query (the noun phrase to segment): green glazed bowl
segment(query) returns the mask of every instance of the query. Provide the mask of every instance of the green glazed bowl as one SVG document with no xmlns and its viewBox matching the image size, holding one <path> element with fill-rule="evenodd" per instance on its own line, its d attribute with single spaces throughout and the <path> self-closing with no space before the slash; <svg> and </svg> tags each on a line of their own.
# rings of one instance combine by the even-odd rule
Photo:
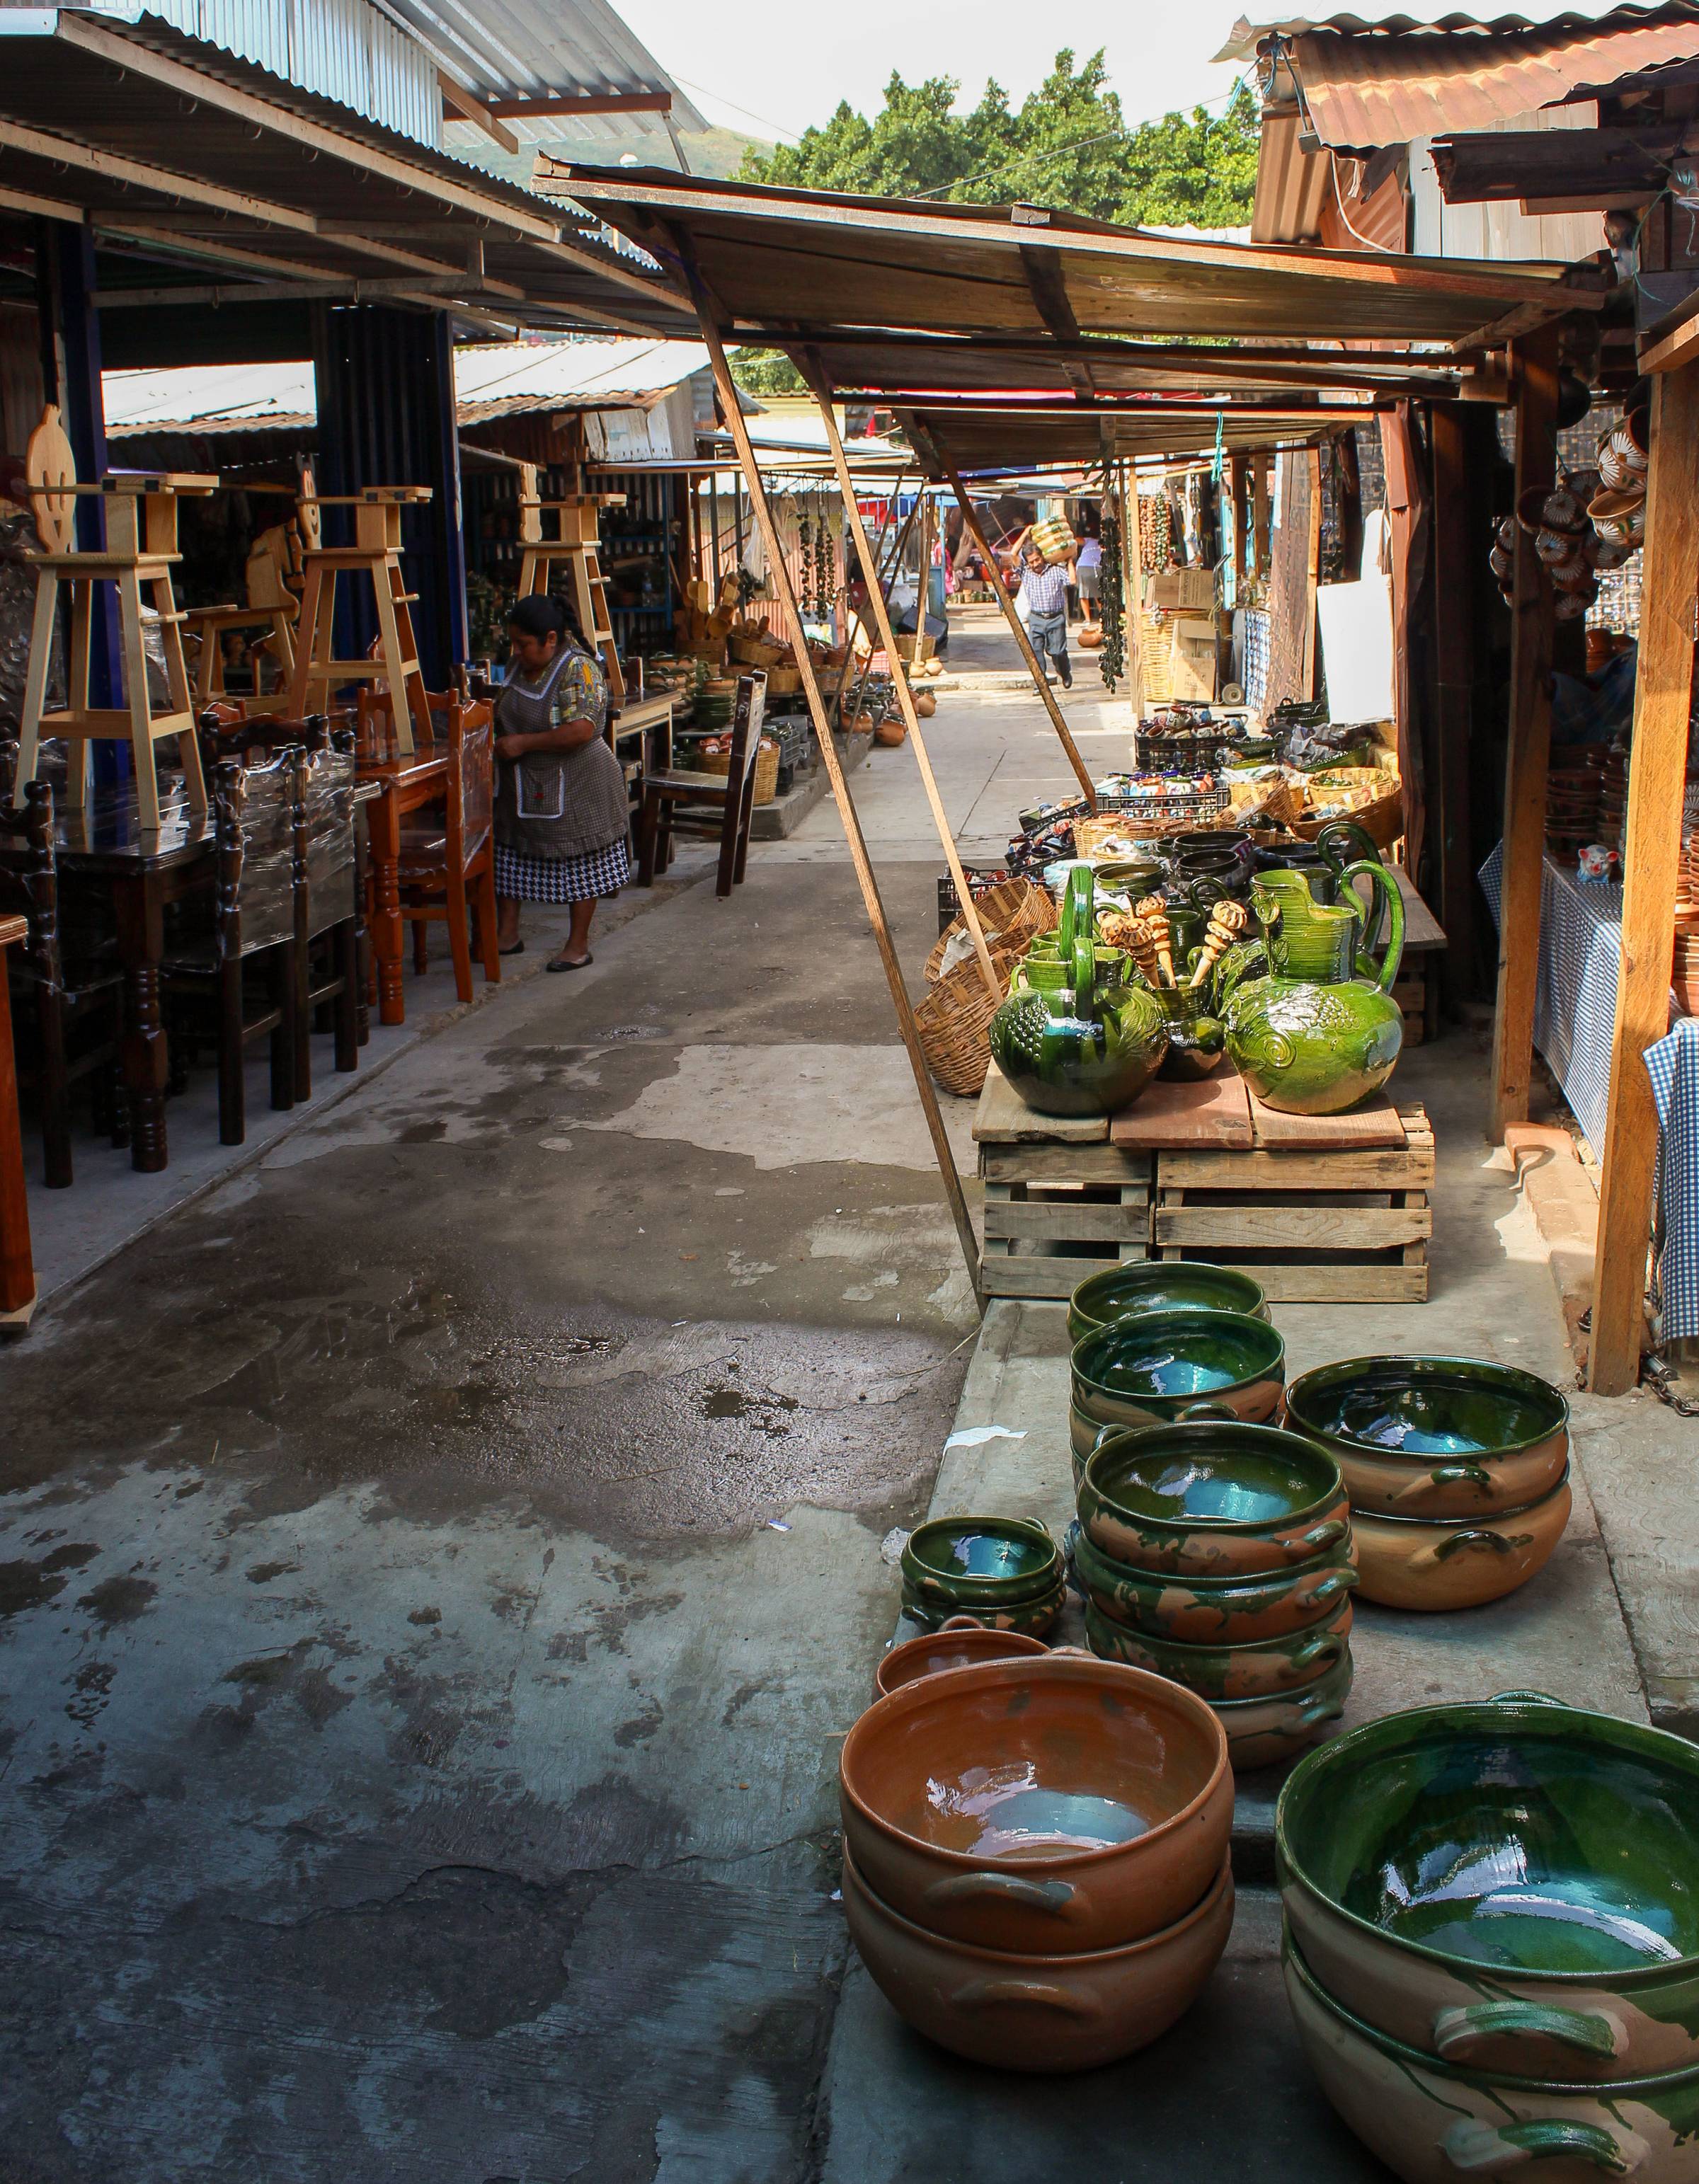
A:
<svg viewBox="0 0 1699 2184">
<path fill-rule="evenodd" d="M 1277 1574 L 1238 1581 L 1182 1578 L 1135 1569 L 1104 1555 L 1082 1533 L 1072 1536 L 1073 1568 L 1082 1590 L 1104 1614 L 1158 1641 L 1224 1646 L 1283 1637 L 1327 1619 L 1357 1584 L 1356 1574 L 1339 1549 Z"/>
<path fill-rule="evenodd" d="M 1070 1344 L 1116 1321 L 1155 1311 L 1207 1309 L 1231 1312 L 1267 1321 L 1271 1315 L 1261 1289 L 1249 1276 L 1228 1268 L 1176 1261 L 1129 1264 L 1088 1277 L 1076 1288 L 1070 1301 L 1068 1328 Z"/>
<path fill-rule="evenodd" d="M 1102 1424 L 1144 1425 L 1174 1422 L 1194 1403 L 1207 1401 L 1250 1424 L 1271 1418 L 1283 1393 L 1284 1341 L 1270 1323 L 1245 1315 L 1205 1310 L 1171 1310 L 1113 1323 L 1076 1342 L 1070 1355 L 1073 1401 L 1077 1408 Z"/>
<path fill-rule="evenodd" d="M 1042 1638 L 1058 1620 L 1065 1602 L 1065 1579 L 1059 1579 L 1044 1591 L 992 1604 L 957 1607 L 922 1595 L 904 1581 L 901 1596 L 903 1614 L 926 1630 L 936 1631 L 951 1618 L 967 1617 L 986 1630 Z"/>
<path fill-rule="evenodd" d="M 1283 1790 L 1275 1822 L 1281 1891 L 1289 1927 L 1329 1994 L 1379 2031 L 1450 2063 L 1537 2078 L 1607 2080 L 1699 2066 L 1699 1748 L 1672 1735 L 1525 1693 L 1394 1714 L 1350 1732 L 1303 1763 Z"/>
<path fill-rule="evenodd" d="M 1288 1423 L 1327 1446 L 1342 1467 L 1355 1507 L 1383 1514 L 1437 1518 L 1473 1517 L 1530 1504 L 1558 1484 L 1568 1457 L 1568 1409 L 1560 1390 L 1534 1374 L 1483 1359 L 1376 1357 L 1344 1361 L 1302 1375 L 1287 1393 Z"/>
<path fill-rule="evenodd" d="M 968 1516 L 931 1520 L 916 1527 L 904 1544 L 900 1563 L 904 1584 L 925 1601 L 945 1607 L 947 1613 L 1010 1600 L 1025 1600 L 1051 1589 L 1063 1577 L 1062 1552 L 1044 1525 L 1037 1519 Z"/>
<path fill-rule="evenodd" d="M 1632 2176 L 1635 2184 L 1691 2184 L 1699 2134 L 1699 2067 L 1635 2076 L 1611 2084 L 1541 2080 L 1448 2064 L 1391 2036 L 1342 2004 L 1288 1935 L 1283 1956 L 1287 1992 L 1301 2042 L 1332 2105 L 1364 2144 L 1407 2184 L 1456 2184 L 1464 2176 L 1490 2179 L 1523 2174 L 1559 2181 Z"/>
<path fill-rule="evenodd" d="M 1341 1716 L 1354 1680 L 1354 1665 L 1348 1648 L 1314 1681 L 1296 1691 L 1265 1696 L 1212 1702 L 1213 1708 L 1227 1736 L 1230 1759 L 1236 1774 L 1289 1760 L 1302 1752 L 1324 1725 Z"/>
<path fill-rule="evenodd" d="M 1285 1695 L 1316 1680 L 1347 1654 L 1353 1611 L 1349 1598 L 1324 1622 L 1283 1637 L 1216 1647 L 1152 1638 L 1114 1620 L 1088 1599 L 1085 1612 L 1087 1646 L 1098 1657 L 1142 1668 L 1184 1686 L 1210 1702 Z"/>
<path fill-rule="evenodd" d="M 1077 1486 L 1078 1514 L 1084 1534 L 1105 1554 L 1135 1568 L 1205 1578 L 1237 1579 L 1282 1571 L 1334 1549 L 1350 1547 L 1349 1508 L 1338 1467 L 1323 1450 L 1296 1435 L 1267 1426 L 1198 1422 L 1104 1432 Z"/>
</svg>

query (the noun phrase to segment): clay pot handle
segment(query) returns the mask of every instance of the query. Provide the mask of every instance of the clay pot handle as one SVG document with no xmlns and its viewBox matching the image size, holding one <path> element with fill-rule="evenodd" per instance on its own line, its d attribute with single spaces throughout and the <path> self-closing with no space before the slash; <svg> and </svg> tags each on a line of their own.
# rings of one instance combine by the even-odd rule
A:
<svg viewBox="0 0 1699 2184">
<path fill-rule="evenodd" d="M 1432 1487 L 1465 1483 L 1475 1484 L 1490 1492 L 1494 1483 L 1490 1474 L 1483 1466 L 1456 1464 L 1444 1466 L 1418 1475 L 1393 1497 L 1396 1507 L 1410 1503 L 1419 1505 L 1426 1500 Z"/>
<path fill-rule="evenodd" d="M 1380 992 L 1389 994 L 1397 975 L 1403 952 L 1406 923 L 1403 898 L 1395 879 L 1378 860 L 1363 859 L 1344 868 L 1337 882 L 1341 900 L 1355 903 L 1366 933 L 1373 916 L 1373 895 L 1378 894 L 1385 904 L 1389 918 L 1389 933 L 1376 981 Z M 1372 891 L 1369 910 L 1365 911 L 1353 883 L 1359 876 L 1369 879 Z"/>
<path fill-rule="evenodd" d="M 1587 2162 L 1606 2175 L 1629 2177 L 1642 2166 L 1651 2150 L 1646 2142 L 1635 2132 L 1578 2120 L 1545 2117 L 1495 2126 L 1469 2120 L 1455 2124 L 1442 2142 L 1443 2152 L 1461 2174 L 1496 2177 L 1515 2169 L 1546 2161 Z"/>
<path fill-rule="evenodd" d="M 1005 1903 L 1076 1923 L 1092 1915 L 1092 1906 L 1070 1883 L 1060 1880 L 1038 1880 L 993 1871 L 977 1871 L 945 1877 L 926 1886 L 921 1901 L 932 1910 L 985 1900 Z"/>
<path fill-rule="evenodd" d="M 1176 1413 L 1175 1423 L 1222 1422 L 1237 1424 L 1242 1423 L 1237 1412 L 1227 1404 L 1209 1400 L 1200 1400 L 1184 1407 Z"/>
<path fill-rule="evenodd" d="M 1360 1574 L 1355 1567 L 1342 1567 L 1329 1573 L 1307 1597 L 1313 1602 L 1326 1602 L 1355 1588 L 1360 1582 Z"/>
<path fill-rule="evenodd" d="M 1309 1669 L 1319 1661 L 1330 1663 L 1338 1659 L 1346 1650 L 1346 1639 L 1332 1633 L 1322 1633 L 1312 1637 L 1295 1650 L 1290 1657 L 1291 1665 L 1295 1669 Z"/>
<path fill-rule="evenodd" d="M 1470 1528 L 1450 1533 L 1438 1543 L 1418 1551 L 1411 1559 L 1409 1568 L 1415 1572 L 1433 1569 L 1460 1552 L 1479 1550 L 1506 1555 L 1513 1552 L 1517 1543 L 1512 1537 L 1484 1528 Z"/>
<path fill-rule="evenodd" d="M 1339 1544 L 1349 1537 L 1350 1529 L 1348 1519 L 1336 1518 L 1323 1523 L 1286 1546 L 1285 1552 L 1288 1561 L 1301 1562 L 1329 1547 Z"/>
<path fill-rule="evenodd" d="M 1047 2008 L 1073 2017 L 1090 2018 L 1102 2015 L 1106 2004 L 1100 1999 L 1037 1981 L 1003 1978 L 974 1981 L 958 1990 L 951 1998 L 954 2007 L 969 2009 L 1008 2004 Z"/>
<path fill-rule="evenodd" d="M 1483 2042 L 1523 2036 L 1556 2042 L 1597 2060 L 1612 2061 L 1624 2053 L 1629 2041 L 1626 2026 L 1615 2014 L 1599 2010 L 1580 2011 L 1513 1999 L 1443 2008 L 1433 2019 L 1434 2048 L 1443 2059 L 1466 2063 Z"/>
<path fill-rule="evenodd" d="M 1494 1705 L 1506 1704 L 1537 1704 L 1566 1708 L 1570 1703 L 1551 1694 L 1529 1688 L 1517 1688 L 1494 1694 L 1488 1702 Z"/>
</svg>

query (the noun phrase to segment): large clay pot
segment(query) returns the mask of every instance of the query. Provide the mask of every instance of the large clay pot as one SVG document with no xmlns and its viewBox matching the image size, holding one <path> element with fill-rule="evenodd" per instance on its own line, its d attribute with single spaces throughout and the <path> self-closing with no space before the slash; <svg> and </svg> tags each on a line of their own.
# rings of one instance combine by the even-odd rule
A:
<svg viewBox="0 0 1699 2184">
<path fill-rule="evenodd" d="M 1303 1763 L 1283 1789 L 1275 1820 L 1279 1882 L 1289 1928 L 1318 1977 L 1345 2008 L 1392 2038 L 1460 2065 L 1563 2081 L 1610 2080 L 1699 2067 L 1699 1750 L 1684 1738 L 1525 1693 L 1489 1702 L 1430 1708 L 1387 1716 L 1346 1733 Z"/>
<path fill-rule="evenodd" d="M 1152 1638 L 1107 1616 L 1088 1599 L 1085 1613 L 1087 1644 L 1093 1654 L 1167 1677 L 1216 1706 L 1221 1701 L 1283 1696 L 1314 1682 L 1345 1657 L 1353 1612 L 1349 1599 L 1325 1621 L 1283 1637 L 1219 1647 Z"/>
<path fill-rule="evenodd" d="M 1557 1389 L 1534 1374 L 1484 1360 L 1464 1358 L 1404 1358 L 1382 1356 L 1344 1361 L 1302 1375 L 1287 1390 L 1287 1419 L 1292 1429 L 1322 1444 L 1339 1462 L 1355 1509 L 1394 1516 L 1465 1518 L 1529 1505 L 1556 1486 L 1567 1468 L 1569 1444 L 1568 1402 Z"/>
<path fill-rule="evenodd" d="M 1328 1618 L 1357 1584 L 1357 1574 L 1340 1549 L 1285 1573 L 1240 1580 L 1188 1579 L 1135 1569 L 1104 1555 L 1081 1534 L 1071 1535 L 1075 1574 L 1087 1596 L 1105 1614 L 1158 1640 L 1222 1646 L 1283 1637 Z"/>
<path fill-rule="evenodd" d="M 1201 1421 L 1137 1429 L 1105 1429 L 1079 1484 L 1076 1498 L 1080 1524 L 1086 1535 L 1105 1554 L 1133 1568 L 1206 1578 L 1242 1578 L 1283 1571 L 1350 1543 L 1349 1507 L 1338 1468 L 1323 1451 L 1295 1435 L 1271 1427 Z"/>
<path fill-rule="evenodd" d="M 856 1721 L 841 1747 L 840 1803 L 846 1846 L 875 1893 L 894 1910 L 936 1934 L 975 1946 L 1042 1954 L 1072 1954 L 1125 1945 L 1172 1924 L 1200 1900 L 1227 1854 L 1233 1796 L 1222 1731 L 1204 1702 L 1157 1677 L 1072 1652 L 990 1663 L 913 1682 L 877 1702 Z"/>
<path fill-rule="evenodd" d="M 1494 1512 L 1465 1520 L 1394 1518 L 1364 1512 L 1353 1515 L 1353 1532 L 1363 1598 L 1389 1607 L 1433 1612 L 1452 1611 L 1485 1604 L 1516 1591 L 1543 1569 L 1563 1535 L 1571 1512 L 1572 1496 L 1567 1474 L 1540 1501 L 1522 1510 Z"/>
<path fill-rule="evenodd" d="M 1230 1867 L 1222 1863 L 1204 1898 L 1170 1926 L 1132 1945 L 1085 1953 L 1047 1956 L 992 1951 L 950 1941 L 903 1918 L 877 1897 L 846 1851 L 841 1886 L 848 1930 L 875 1983 L 905 2021 L 940 2045 L 980 2064 L 1025 2072 L 1056 2073 L 1098 2067 L 1146 2048 L 1182 2016 L 1200 1993 L 1227 1944 L 1233 1916 L 1233 1891 Z"/>
<path fill-rule="evenodd" d="M 1264 873 L 1253 885 L 1253 899 L 1270 965 L 1269 975 L 1238 984 L 1225 1007 L 1227 1051 L 1253 1092 L 1267 1105 L 1281 1112 L 1315 1114 L 1344 1112 L 1379 1089 L 1394 1070 L 1402 1044 L 1402 1017 L 1390 993 L 1402 954 L 1404 919 L 1402 896 L 1383 866 L 1365 861 L 1340 874 L 1339 902 L 1316 904 L 1305 876 L 1295 872 Z M 1348 883 L 1359 875 L 1367 876 L 1389 916 L 1389 938 L 1377 979 L 1354 976 L 1363 922 L 1362 909 Z"/>
<path fill-rule="evenodd" d="M 875 1696 L 882 1696 L 919 1678 L 990 1660 L 1042 1654 L 1048 1650 L 1041 1639 L 1014 1632 L 989 1630 L 965 1618 L 952 1618 L 939 1630 L 892 1646 L 880 1659 L 875 1674 Z"/>
<path fill-rule="evenodd" d="M 1074 988 L 1045 994 L 1021 986 L 1009 994 L 992 1018 L 988 1034 L 991 1051 L 1005 1078 L 1024 1103 L 1037 1113 L 1062 1116 L 1109 1115 L 1131 1104 L 1153 1079 L 1168 1050 L 1167 1027 L 1154 994 L 1142 983 L 1126 983 L 1101 989 Z"/>
<path fill-rule="evenodd" d="M 1263 1423 L 1273 1416 L 1284 1390 L 1284 1346 L 1277 1332 L 1267 1322 L 1230 1312 L 1177 1309 L 1116 1322 L 1075 1344 L 1070 1355 L 1072 1401 L 1076 1409 L 1101 1425 L 1142 1425 L 1172 1423 L 1202 1402 L 1211 1407 L 1200 1414 Z"/>
<path fill-rule="evenodd" d="M 1351 1688 L 1354 1671 L 1349 1648 L 1314 1681 L 1298 1691 L 1266 1696 L 1215 1702 L 1216 1713 L 1227 1736 L 1230 1758 L 1236 1774 L 1293 1759 L 1308 1747 L 1322 1728 L 1341 1715 Z"/>
<path fill-rule="evenodd" d="M 1607 2087 L 1585 2082 L 1547 2082 L 1448 2065 L 1397 2042 L 1347 2011 L 1288 1942 L 1284 1961 L 1288 1995 L 1301 2042 L 1331 2104 L 1367 2148 L 1407 2184 L 1459 2184 L 1460 2178 L 1538 2177 L 1564 2184 L 1615 2176 L 1641 2184 L 1691 2184 L 1699 2128 L 1699 2067 L 1667 2075 L 1632 2078 Z"/>
<path fill-rule="evenodd" d="M 1150 1312 L 1180 1309 L 1226 1310 L 1266 1320 L 1271 1317 L 1263 1291 L 1249 1275 L 1230 1268 L 1175 1261 L 1126 1264 L 1089 1277 L 1074 1289 L 1069 1305 L 1068 1329 L 1070 1345 L 1101 1327 Z"/>
</svg>

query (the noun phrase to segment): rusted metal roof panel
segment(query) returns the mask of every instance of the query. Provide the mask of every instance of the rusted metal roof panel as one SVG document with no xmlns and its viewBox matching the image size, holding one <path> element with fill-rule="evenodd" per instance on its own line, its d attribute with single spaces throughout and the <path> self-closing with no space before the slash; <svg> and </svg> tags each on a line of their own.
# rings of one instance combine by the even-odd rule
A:
<svg viewBox="0 0 1699 2184">
<path fill-rule="evenodd" d="M 1669 0 L 1650 0 L 1650 3 L 1578 8 L 1562 4 L 1562 0 L 1534 0 L 1527 8 L 1487 15 L 1457 10 L 1423 15 L 1409 14 L 1392 6 L 1373 5 L 1320 17 L 1239 18 L 1221 50 L 1212 58 L 1218 62 L 1250 62 L 1267 40 L 1277 35 L 1294 37 L 1316 31 L 1335 31 L 1352 35 L 1371 32 L 1393 34 L 1422 31 L 1503 33 L 1540 28 L 1592 28 L 1666 16 L 1678 11 Z"/>
<path fill-rule="evenodd" d="M 1304 123 L 1295 105 L 1265 109 L 1261 121 L 1251 240 L 1262 244 L 1312 241 L 1318 234 L 1322 211 L 1328 194 L 1330 164 L 1326 154 L 1303 148 Z"/>
</svg>

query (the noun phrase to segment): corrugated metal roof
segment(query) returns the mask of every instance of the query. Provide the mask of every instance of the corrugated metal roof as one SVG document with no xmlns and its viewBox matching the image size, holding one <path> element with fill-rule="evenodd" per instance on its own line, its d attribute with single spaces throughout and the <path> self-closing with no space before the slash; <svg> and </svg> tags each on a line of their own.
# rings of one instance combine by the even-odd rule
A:
<svg viewBox="0 0 1699 2184">
<path fill-rule="evenodd" d="M 455 353 L 456 398 L 462 403 L 522 402 L 528 406 L 607 406 L 623 398 L 662 394 L 709 365 L 708 352 L 700 343 L 623 341 L 507 344 L 463 348 Z"/>
<path fill-rule="evenodd" d="M 1251 239 L 1255 243 L 1310 242 L 1318 235 L 1321 214 L 1330 189 L 1331 163 L 1328 158 L 1302 148 L 1303 121 L 1295 106 L 1289 104 L 1266 109 L 1261 118 Z"/>
<path fill-rule="evenodd" d="M 1540 27 L 1552 28 L 1566 25 L 1596 27 L 1612 22 L 1657 18 L 1676 11 L 1667 4 L 1621 5 L 1601 0 L 1601 4 L 1577 6 L 1570 0 L 1530 0 L 1522 9 L 1484 15 L 1458 10 L 1440 14 L 1413 15 L 1394 5 L 1369 6 L 1322 17 L 1294 16 L 1270 19 L 1239 18 L 1215 60 L 1247 63 L 1254 59 L 1262 42 L 1277 32 L 1292 36 L 1327 29 L 1350 35 L 1368 32 L 1397 33 L 1419 31 L 1503 33 Z"/>
<path fill-rule="evenodd" d="M 1566 100 L 1578 86 L 1699 55 L 1699 8 L 1657 22 L 1624 23 L 1604 28 L 1572 26 L 1512 31 L 1491 36 L 1424 32 L 1372 36 L 1319 30 L 1294 38 L 1288 55 L 1305 121 L 1320 142 L 1338 150 L 1362 153 L 1441 133 L 1493 129 Z"/>
<path fill-rule="evenodd" d="M 109 437 L 164 431 L 215 432 L 311 427 L 316 421 L 316 390 L 311 362 L 115 370 L 102 375 L 106 430 Z"/>
</svg>

